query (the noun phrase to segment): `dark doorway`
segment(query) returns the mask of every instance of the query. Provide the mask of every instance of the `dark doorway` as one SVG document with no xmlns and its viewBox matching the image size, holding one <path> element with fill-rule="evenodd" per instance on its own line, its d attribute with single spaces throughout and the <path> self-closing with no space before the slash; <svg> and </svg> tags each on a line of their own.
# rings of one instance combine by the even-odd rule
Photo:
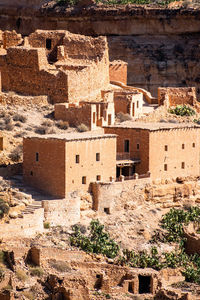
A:
<svg viewBox="0 0 200 300">
<path fill-rule="evenodd" d="M 52 44 L 52 40 L 50 39 L 46 39 L 46 48 L 47 50 L 51 50 Z"/>
<path fill-rule="evenodd" d="M 130 172 L 129 174 L 130 167 L 123 167 L 122 170 L 122 175 L 125 176 L 129 176 Z"/>
<path fill-rule="evenodd" d="M 150 293 L 151 283 L 151 276 L 145 276 L 139 275 L 139 294 L 141 294 Z"/>
<path fill-rule="evenodd" d="M 102 285 L 102 281 L 103 277 L 101 274 L 96 274 L 96 281 L 94 287 L 94 288 L 98 290 L 101 289 Z"/>
<path fill-rule="evenodd" d="M 129 140 L 125 140 L 124 143 L 124 152 L 127 152 L 125 153 L 129 152 Z"/>
<path fill-rule="evenodd" d="M 18 30 L 20 28 L 22 19 L 20 18 L 18 18 L 16 22 L 16 26 Z"/>
</svg>

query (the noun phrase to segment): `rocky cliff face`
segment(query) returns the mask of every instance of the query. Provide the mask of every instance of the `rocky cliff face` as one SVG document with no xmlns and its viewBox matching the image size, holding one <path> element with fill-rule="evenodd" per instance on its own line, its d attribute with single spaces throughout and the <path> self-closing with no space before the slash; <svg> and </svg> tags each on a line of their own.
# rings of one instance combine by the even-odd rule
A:
<svg viewBox="0 0 200 300">
<path fill-rule="evenodd" d="M 110 60 L 121 59 L 128 62 L 128 84 L 148 89 L 156 97 L 158 86 L 196 86 L 198 94 L 200 94 L 199 47 L 200 10 L 188 9 L 168 9 L 137 7 L 130 5 L 117 7 L 91 6 L 82 8 L 76 7 L 71 9 L 55 6 L 55 1 L 43 6 L 39 8 L 33 4 L 34 9 L 29 7 L 20 8 L 16 1 L 16 6 L 0 5 L 0 29 L 14 29 L 25 35 L 37 29 L 66 29 L 72 32 L 95 36 L 104 35 L 108 37 Z"/>
</svg>

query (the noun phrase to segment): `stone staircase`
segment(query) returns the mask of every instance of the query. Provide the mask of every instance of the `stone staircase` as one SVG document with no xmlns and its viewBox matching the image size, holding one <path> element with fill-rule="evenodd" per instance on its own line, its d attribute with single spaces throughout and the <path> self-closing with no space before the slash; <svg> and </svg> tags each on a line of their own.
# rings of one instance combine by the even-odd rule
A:
<svg viewBox="0 0 200 300">
<path fill-rule="evenodd" d="M 22 175 L 15 175 L 10 178 L 9 181 L 12 187 L 18 189 L 20 193 L 21 192 L 29 196 L 30 199 L 32 199 L 32 202 L 26 206 L 26 207 L 18 216 L 19 218 L 23 218 L 24 215 L 30 214 L 34 214 L 36 210 L 42 208 L 42 200 L 52 200 L 51 197 L 51 196 L 44 195 L 38 191 L 31 187 L 27 185 L 23 182 L 23 178 Z"/>
</svg>

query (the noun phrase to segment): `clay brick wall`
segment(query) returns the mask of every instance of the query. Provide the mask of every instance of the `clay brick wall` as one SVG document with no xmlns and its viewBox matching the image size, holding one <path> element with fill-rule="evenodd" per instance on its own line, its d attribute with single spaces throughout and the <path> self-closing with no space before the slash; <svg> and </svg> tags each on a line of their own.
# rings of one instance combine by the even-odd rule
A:
<svg viewBox="0 0 200 300">
<path fill-rule="evenodd" d="M 27 184 L 31 185 L 38 189 L 56 197 L 64 198 L 66 194 L 65 185 L 65 172 L 66 168 L 65 163 L 65 144 L 64 140 L 55 139 L 29 138 L 24 138 L 23 147 L 23 175 L 24 179 Z M 36 153 L 38 153 L 38 161 L 36 161 Z"/>
<path fill-rule="evenodd" d="M 117 152 L 124 153 L 124 141 L 129 139 L 130 155 L 131 158 L 137 158 L 141 160 L 140 164 L 136 164 L 136 173 L 140 174 L 144 174 L 150 171 L 152 180 L 160 178 L 164 179 L 171 178 L 175 178 L 179 176 L 197 176 L 200 174 L 199 157 L 199 128 L 184 128 L 152 130 L 153 131 L 133 128 L 105 127 L 105 133 L 113 133 L 118 135 L 117 140 Z M 167 146 L 168 151 L 165 151 L 165 146 Z M 137 144 L 139 144 L 139 148 L 137 151 Z M 167 170 L 164 169 L 166 164 L 167 166 Z M 182 149 L 182 145 L 184 145 L 184 149 Z M 184 163 L 184 167 L 182 167 L 182 163 Z"/>
<path fill-rule="evenodd" d="M 71 107 L 66 103 L 61 103 L 63 104 L 56 104 L 54 107 L 54 116 L 56 120 L 61 120 L 66 121 L 68 122 L 70 126 L 77 126 L 81 124 L 82 123 L 86 125 L 90 129 L 92 128 L 93 122 L 92 120 L 94 111 L 96 115 L 96 109 L 95 105 L 87 105 Z"/>
<path fill-rule="evenodd" d="M 116 173 L 116 136 L 102 136 L 100 137 L 91 137 L 83 139 L 77 139 L 66 141 L 64 139 L 48 138 L 24 138 L 24 156 L 23 169 L 24 179 L 28 184 L 57 198 L 65 198 L 69 192 L 72 192 L 76 190 L 83 190 L 87 191 L 89 189 L 90 183 L 97 180 L 97 175 L 100 176 L 102 181 L 109 181 L 110 176 L 115 177 Z M 96 162 L 96 153 L 100 153 L 100 160 Z M 76 155 L 79 155 L 79 163 L 76 163 Z M 82 177 L 86 176 L 86 183 L 82 182 Z M 38 161 L 36 161 L 36 157 L 38 154 Z"/>
<path fill-rule="evenodd" d="M 0 68 L 2 75 L 2 88 L 7 91 L 13 91 L 21 94 L 28 95 L 49 95 L 51 102 L 62 102 L 68 100 L 68 94 L 67 90 L 68 82 L 68 77 L 66 73 L 60 70 L 52 69 L 51 65 L 48 64 L 46 56 L 45 49 L 40 48 L 12 47 L 7 50 L 7 56 L 0 57 Z"/>
<path fill-rule="evenodd" d="M 109 69 L 110 82 L 111 81 L 117 81 L 121 82 L 125 84 L 127 84 L 127 63 L 123 61 L 112 61 L 114 62 L 110 62 Z"/>
<path fill-rule="evenodd" d="M 161 105 L 165 104 L 170 107 L 170 106 L 183 105 L 185 104 L 194 105 L 194 104 L 197 100 L 196 95 L 196 91 L 195 87 L 179 88 L 174 88 L 170 87 L 166 88 L 161 87 L 163 88 L 158 88 L 158 104 Z"/>
<path fill-rule="evenodd" d="M 101 176 L 100 177 L 100 181 L 109 181 L 111 176 L 115 178 L 116 176 L 116 137 L 111 136 L 113 137 L 94 138 L 87 140 L 80 140 L 72 142 L 66 142 L 66 191 L 70 192 L 76 190 L 83 190 L 87 191 L 89 189 L 90 183 L 97 180 L 97 175 Z M 75 158 L 78 154 L 80 158 L 80 163 L 76 163 Z M 100 161 L 96 161 L 96 153 L 100 153 Z M 82 184 L 82 178 L 84 175 L 86 178 L 86 184 Z"/>
<path fill-rule="evenodd" d="M 175 178 L 179 176 L 198 176 L 200 171 L 199 166 L 199 131 L 200 129 L 196 128 L 184 128 L 180 129 L 174 129 L 154 131 L 150 132 L 150 137 L 149 144 L 150 142 L 149 163 L 149 169 L 151 173 L 152 179 L 157 178 Z M 184 170 L 181 165 L 184 162 L 185 165 Z M 164 170 L 165 163 L 167 166 L 167 171 Z M 169 149 L 165 152 L 165 146 Z M 184 145 L 184 149 L 182 149 L 182 145 Z"/>
<path fill-rule="evenodd" d="M 141 163 L 135 165 L 136 173 L 140 174 L 144 174 L 148 172 L 149 170 L 149 134 L 147 130 L 137 129 L 133 128 L 113 127 L 105 127 L 105 133 L 109 133 L 116 134 L 117 136 L 117 153 L 124 153 L 124 144 L 125 140 L 129 140 L 130 156 L 131 158 L 140 159 Z M 137 148 L 137 144 L 139 144 L 139 151 Z"/>
<path fill-rule="evenodd" d="M 142 113 L 143 101 L 143 94 L 138 92 L 134 91 L 133 92 L 124 90 L 120 90 L 118 91 L 114 91 L 114 96 L 115 112 L 116 114 L 120 112 L 122 112 L 125 114 L 127 113 L 131 115 L 129 116 L 137 117 Z"/>
</svg>

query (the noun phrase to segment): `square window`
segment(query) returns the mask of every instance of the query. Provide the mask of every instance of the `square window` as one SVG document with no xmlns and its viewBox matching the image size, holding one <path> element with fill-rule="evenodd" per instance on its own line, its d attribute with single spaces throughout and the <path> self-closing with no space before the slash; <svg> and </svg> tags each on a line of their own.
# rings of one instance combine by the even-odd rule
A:
<svg viewBox="0 0 200 300">
<path fill-rule="evenodd" d="M 137 150 L 139 150 L 140 146 L 138 142 L 136 148 L 137 146 Z"/>
<path fill-rule="evenodd" d="M 39 153 L 36 153 L 36 161 L 39 161 Z"/>
<path fill-rule="evenodd" d="M 185 162 L 182 162 L 181 164 L 181 168 L 184 169 L 185 169 Z"/>
<path fill-rule="evenodd" d="M 100 153 L 96 153 L 96 161 L 100 161 Z"/>
<path fill-rule="evenodd" d="M 105 207 L 104 210 L 104 211 L 106 214 L 110 214 L 110 208 Z"/>
<path fill-rule="evenodd" d="M 164 171 L 167 171 L 167 164 L 164 164 Z"/>
<path fill-rule="evenodd" d="M 80 163 L 80 156 L 78 155 L 76 155 L 75 160 L 77 164 Z"/>
<path fill-rule="evenodd" d="M 101 180 L 101 176 L 99 175 L 97 175 L 96 178 L 97 181 L 100 181 Z"/>
<path fill-rule="evenodd" d="M 182 149 L 185 149 L 185 144 L 182 144 Z"/>
<path fill-rule="evenodd" d="M 82 179 L 82 184 L 86 184 L 86 176 L 83 176 Z"/>
<path fill-rule="evenodd" d="M 164 147 L 165 151 L 168 151 L 168 145 L 165 145 Z"/>
</svg>

